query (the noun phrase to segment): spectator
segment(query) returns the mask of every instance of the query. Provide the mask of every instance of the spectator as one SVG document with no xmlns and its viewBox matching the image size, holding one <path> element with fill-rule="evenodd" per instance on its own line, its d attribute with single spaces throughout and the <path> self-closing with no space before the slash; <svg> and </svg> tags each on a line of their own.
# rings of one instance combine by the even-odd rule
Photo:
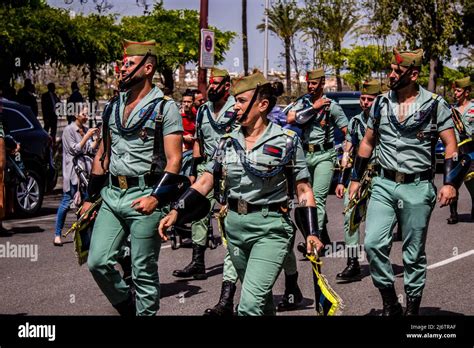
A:
<svg viewBox="0 0 474 348">
<path fill-rule="evenodd" d="M 196 90 L 193 91 L 194 97 L 194 106 L 193 111 L 196 115 L 197 114 L 197 110 L 201 105 L 205 103 L 205 101 L 204 96 L 202 92 L 196 89 Z"/>
<path fill-rule="evenodd" d="M 187 90 L 182 98 L 181 109 L 181 113 L 184 132 L 183 133 L 183 151 L 189 150 L 193 148 L 194 141 L 195 125 L 196 119 L 196 115 L 193 111 L 193 104 L 194 100 L 192 91 Z"/>
<path fill-rule="evenodd" d="M 75 121 L 75 116 L 79 111 L 80 105 L 84 102 L 84 98 L 80 92 L 78 84 L 75 80 L 71 84 L 71 89 L 72 93 L 71 94 L 67 100 L 68 109 L 67 118 L 68 124 L 69 124 Z M 70 113 L 69 110 L 71 110 L 70 104 L 74 104 L 74 109 L 73 107 L 74 112 Z"/>
<path fill-rule="evenodd" d="M 63 175 L 63 196 L 57 211 L 57 216 L 54 243 L 55 246 L 62 246 L 61 234 L 70 205 L 74 198 L 78 190 L 79 180 L 74 168 L 73 161 L 74 157 L 83 154 L 93 154 L 97 148 L 99 141 L 98 136 L 94 141 L 93 136 L 99 133 L 99 128 L 91 128 L 89 129 L 85 126 L 88 120 L 88 107 L 83 107 L 81 111 L 75 118 L 74 122 L 65 127 L 62 135 L 63 157 L 62 167 Z M 90 163 L 83 164 L 90 169 Z"/>
<path fill-rule="evenodd" d="M 53 142 L 56 142 L 56 137 L 58 116 L 56 113 L 56 104 L 60 101 L 58 97 L 55 92 L 55 84 L 50 82 L 47 86 L 48 92 L 44 93 L 41 98 L 42 104 L 43 120 L 44 124 L 44 128 L 48 134 L 51 129 L 51 135 L 53 139 Z"/>
<path fill-rule="evenodd" d="M 37 118 L 38 114 L 38 107 L 36 99 L 35 91 L 35 87 L 32 83 L 31 79 L 25 79 L 24 83 L 24 87 L 19 90 L 17 97 L 17 101 L 21 104 L 23 104 L 29 106 Z"/>
</svg>

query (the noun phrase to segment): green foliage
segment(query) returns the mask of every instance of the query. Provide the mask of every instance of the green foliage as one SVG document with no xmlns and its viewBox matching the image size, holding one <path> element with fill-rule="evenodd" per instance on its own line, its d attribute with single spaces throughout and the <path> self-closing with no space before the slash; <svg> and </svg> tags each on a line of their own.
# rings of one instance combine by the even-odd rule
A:
<svg viewBox="0 0 474 348">
<path fill-rule="evenodd" d="M 132 40 L 141 41 L 155 39 L 159 46 L 159 55 L 158 57 L 159 65 L 169 68 L 176 69 L 178 65 L 190 62 L 198 62 L 199 56 L 199 39 L 200 35 L 199 24 L 199 15 L 198 11 L 185 9 L 186 10 L 165 10 L 162 3 L 156 3 L 154 8 L 150 15 L 144 16 L 133 16 L 123 17 L 121 23 L 121 31 L 122 37 Z M 236 33 L 228 31 L 223 32 L 213 27 L 209 27 L 215 31 L 215 60 L 217 64 L 224 60 L 225 54 L 229 47 Z"/>
<path fill-rule="evenodd" d="M 379 73 L 385 70 L 390 63 L 391 56 L 390 52 L 383 52 L 382 49 L 375 45 L 369 45 L 367 46 L 354 46 L 350 49 L 342 49 L 342 53 L 347 60 L 347 68 L 350 72 L 350 74 L 345 76 L 349 79 L 348 81 L 351 85 L 355 85 L 367 79 L 370 79 L 373 73 Z"/>
</svg>

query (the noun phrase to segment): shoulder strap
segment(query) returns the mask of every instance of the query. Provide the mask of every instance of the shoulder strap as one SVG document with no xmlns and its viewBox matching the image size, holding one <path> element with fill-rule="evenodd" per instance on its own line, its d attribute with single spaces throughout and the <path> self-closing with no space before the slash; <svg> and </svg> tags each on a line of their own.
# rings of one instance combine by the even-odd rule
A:
<svg viewBox="0 0 474 348">
<path fill-rule="evenodd" d="M 225 204 L 226 198 L 226 190 L 222 187 L 223 169 L 223 159 L 225 155 L 225 150 L 227 142 L 229 138 L 229 134 L 227 134 L 221 138 L 215 153 L 213 160 L 215 161 L 213 169 L 214 185 L 214 198 L 221 204 Z"/>
<path fill-rule="evenodd" d="M 104 150 L 100 158 L 101 166 L 103 170 L 105 170 L 104 165 L 105 158 L 107 154 L 108 154 L 110 149 L 108 147 L 109 128 L 109 124 L 110 118 L 112 112 L 113 106 L 117 100 L 118 100 L 119 96 L 113 96 L 105 106 L 102 116 L 102 140 L 104 148 Z"/>
<path fill-rule="evenodd" d="M 295 192 L 295 187 L 294 164 L 294 155 L 285 165 L 284 171 L 287 183 L 287 193 L 289 200 L 293 200 Z M 294 136 L 287 135 L 286 144 L 286 154 L 290 153 L 293 154 L 296 146 L 295 142 L 297 141 L 296 135 Z"/>
<path fill-rule="evenodd" d="M 436 170 L 436 147 L 439 136 L 438 132 L 437 121 L 437 115 L 438 111 L 439 99 L 437 95 L 433 93 L 432 98 L 434 99 L 433 103 L 435 103 L 431 111 L 430 135 L 431 155 L 431 167 L 434 177 Z"/>
<path fill-rule="evenodd" d="M 195 126 L 198 144 L 199 144 L 200 154 L 201 157 L 204 157 L 204 145 L 202 129 L 201 127 L 204 114 L 204 108 L 206 107 L 204 103 L 203 105 L 202 105 L 198 108 Z"/>
<path fill-rule="evenodd" d="M 153 173 L 157 173 L 163 171 L 166 166 L 166 155 L 164 150 L 163 127 L 164 112 L 164 108 L 167 102 L 167 99 L 162 99 L 158 110 L 158 114 L 156 115 L 155 120 L 154 139 L 152 160 L 150 172 Z"/>
</svg>

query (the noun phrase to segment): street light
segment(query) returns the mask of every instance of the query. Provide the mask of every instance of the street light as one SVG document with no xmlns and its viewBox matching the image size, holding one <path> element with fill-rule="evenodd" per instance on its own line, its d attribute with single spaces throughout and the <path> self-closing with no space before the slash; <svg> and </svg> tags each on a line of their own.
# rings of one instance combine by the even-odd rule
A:
<svg viewBox="0 0 474 348">
<path fill-rule="evenodd" d="M 264 76 L 266 79 L 268 76 L 268 16 L 269 4 L 269 0 L 265 0 L 265 21 L 264 42 L 264 66 L 263 70 Z"/>
</svg>

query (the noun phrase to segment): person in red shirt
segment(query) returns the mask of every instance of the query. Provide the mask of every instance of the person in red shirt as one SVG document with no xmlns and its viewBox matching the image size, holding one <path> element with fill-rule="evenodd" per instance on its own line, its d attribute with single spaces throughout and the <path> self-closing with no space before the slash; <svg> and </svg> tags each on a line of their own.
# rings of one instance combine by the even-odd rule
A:
<svg viewBox="0 0 474 348">
<path fill-rule="evenodd" d="M 194 98 L 193 93 L 187 90 L 182 98 L 181 107 L 181 111 L 183 127 L 184 131 L 183 136 L 183 151 L 189 150 L 193 148 L 195 131 L 196 113 L 193 112 L 193 108 Z"/>
</svg>

